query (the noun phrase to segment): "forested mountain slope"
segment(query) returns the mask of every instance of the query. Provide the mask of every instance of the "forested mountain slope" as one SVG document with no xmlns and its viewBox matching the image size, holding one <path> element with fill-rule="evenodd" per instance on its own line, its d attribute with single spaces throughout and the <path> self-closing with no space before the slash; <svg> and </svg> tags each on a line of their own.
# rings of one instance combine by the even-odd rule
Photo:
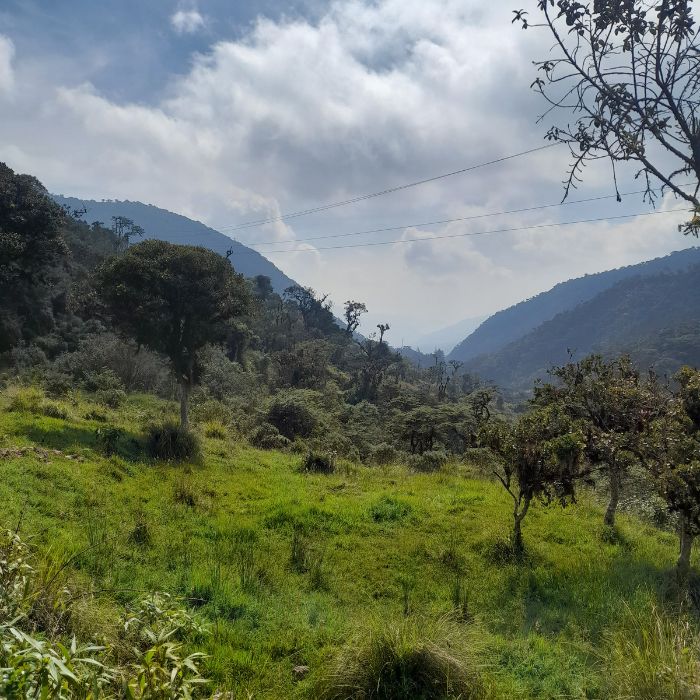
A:
<svg viewBox="0 0 700 700">
<path fill-rule="evenodd" d="M 570 352 L 578 359 L 592 352 L 610 356 L 621 353 L 630 353 L 635 360 L 647 367 L 652 366 L 660 373 L 669 374 L 685 364 L 700 366 L 700 264 L 679 272 L 654 275 L 642 275 L 621 281 L 579 306 L 559 314 L 499 351 L 474 358 L 466 363 L 465 369 L 502 386 L 517 389 L 529 388 L 536 378 L 545 376 L 551 366 L 567 362 Z"/>
<path fill-rule="evenodd" d="M 495 314 L 482 323 L 477 329 L 454 348 L 447 359 L 467 361 L 482 354 L 496 352 L 561 313 L 589 300 L 623 280 L 642 275 L 647 276 L 686 269 L 691 265 L 700 263 L 700 248 L 688 248 L 647 262 L 563 282 L 549 290 Z"/>
<path fill-rule="evenodd" d="M 153 238 L 179 244 L 203 246 L 223 255 L 232 250 L 231 260 L 235 269 L 247 277 L 262 275 L 269 277 L 276 292 L 281 293 L 285 288 L 297 284 L 262 255 L 225 235 L 199 222 L 152 205 L 129 201 L 94 201 L 54 195 L 54 199 L 60 204 L 75 209 L 87 208 L 87 212 L 83 217 L 88 223 L 97 220 L 102 221 L 109 228 L 112 216 L 122 216 L 132 220 L 145 229 L 145 238 Z"/>
</svg>

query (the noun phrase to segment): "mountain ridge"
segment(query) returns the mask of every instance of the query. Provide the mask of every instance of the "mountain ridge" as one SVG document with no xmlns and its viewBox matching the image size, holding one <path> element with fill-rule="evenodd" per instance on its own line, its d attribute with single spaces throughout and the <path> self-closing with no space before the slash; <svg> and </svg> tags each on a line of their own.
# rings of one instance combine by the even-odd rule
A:
<svg viewBox="0 0 700 700">
<path fill-rule="evenodd" d="M 144 238 L 152 238 L 179 244 L 200 245 L 223 255 L 231 251 L 230 259 L 236 271 L 247 277 L 252 277 L 261 274 L 270 278 L 274 290 L 278 293 L 283 293 L 284 289 L 297 283 L 261 254 L 224 234 L 198 221 L 157 206 L 138 201 L 120 200 L 87 200 L 61 195 L 51 195 L 57 203 L 73 209 L 88 209 L 84 216 L 86 221 L 101 220 L 108 228 L 112 216 L 125 216 L 144 228 Z"/>
<path fill-rule="evenodd" d="M 691 247 L 638 264 L 572 279 L 558 284 L 550 289 L 492 315 L 452 350 L 447 359 L 465 362 L 485 354 L 496 352 L 529 333 L 543 323 L 553 318 L 558 314 L 576 307 L 623 280 L 640 275 L 646 276 L 681 270 L 693 264 L 700 264 L 700 247 Z"/>
<path fill-rule="evenodd" d="M 610 356 L 628 352 L 636 362 L 647 368 L 652 367 L 659 373 L 670 375 L 684 364 L 700 365 L 700 267 L 700 263 L 675 272 L 662 272 L 656 275 L 639 275 L 622 280 L 589 300 L 559 314 L 496 352 L 483 354 L 466 362 L 464 369 L 506 388 L 520 390 L 531 386 L 535 380 L 545 378 L 550 367 L 594 353 Z"/>
</svg>

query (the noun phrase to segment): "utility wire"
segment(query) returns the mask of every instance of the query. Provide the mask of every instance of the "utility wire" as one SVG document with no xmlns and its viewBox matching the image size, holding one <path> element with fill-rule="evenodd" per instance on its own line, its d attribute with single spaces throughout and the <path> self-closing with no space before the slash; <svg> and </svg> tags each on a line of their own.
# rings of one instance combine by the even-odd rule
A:
<svg viewBox="0 0 700 700">
<path fill-rule="evenodd" d="M 229 225 L 214 227 L 220 230 L 228 229 L 234 231 L 313 214 L 375 198 L 440 180 L 511 160 L 548 149 L 558 145 L 558 143 L 552 143 L 496 159 L 432 177 L 367 194 L 340 201 L 330 203 L 311 208 L 273 217 L 247 222 L 235 225 Z"/>
<path fill-rule="evenodd" d="M 457 234 L 447 234 L 435 236 L 429 236 L 411 239 L 400 239 L 388 241 L 362 243 L 315 248 L 286 249 L 265 251 L 265 254 L 315 252 L 320 251 L 381 246 L 401 244 L 475 236 L 482 236 L 503 233 L 545 229 L 591 223 L 620 220 L 685 212 L 685 208 L 665 211 L 647 212 L 609 217 L 604 217 L 585 219 L 575 221 L 515 227 Z M 239 253 L 249 252 L 259 254 L 256 250 L 244 250 Z"/>
<path fill-rule="evenodd" d="M 617 198 L 618 194 L 612 194 L 577 200 L 569 200 L 551 204 L 534 206 L 530 207 L 468 216 L 434 221 L 410 224 L 360 231 L 301 238 L 285 241 L 274 240 L 251 243 L 241 243 L 247 247 L 252 248 L 265 245 L 279 245 L 283 243 L 288 243 L 292 244 L 301 242 L 350 237 L 395 231 L 410 228 L 416 228 L 462 222 L 521 213 L 526 213 L 571 205 L 589 203 Z M 620 193 L 620 197 L 645 194 L 647 189 L 633 192 Z M 661 190 L 653 190 L 656 192 Z"/>
</svg>

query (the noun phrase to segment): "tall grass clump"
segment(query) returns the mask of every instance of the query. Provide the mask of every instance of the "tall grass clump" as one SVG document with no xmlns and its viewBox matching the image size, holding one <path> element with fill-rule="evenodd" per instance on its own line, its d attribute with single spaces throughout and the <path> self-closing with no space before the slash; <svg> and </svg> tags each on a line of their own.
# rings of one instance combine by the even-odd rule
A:
<svg viewBox="0 0 700 700">
<path fill-rule="evenodd" d="M 604 653 L 607 666 L 607 697 L 616 699 L 655 700 L 692 700 L 700 698 L 700 634 L 690 621 L 682 615 L 670 616 L 653 607 L 633 612 L 629 611 L 623 623 L 610 634 Z"/>
<path fill-rule="evenodd" d="M 204 435 L 208 438 L 220 440 L 225 440 L 228 436 L 228 431 L 227 427 L 223 422 L 216 420 L 208 421 L 204 424 L 203 429 Z"/>
<path fill-rule="evenodd" d="M 40 389 L 33 387 L 16 387 L 8 392 L 10 400 L 8 406 L 9 411 L 21 413 L 32 413 L 36 414 L 41 413 L 41 409 L 44 398 L 44 393 Z"/>
<path fill-rule="evenodd" d="M 450 619 L 444 618 L 436 621 L 420 620 L 385 621 L 359 631 L 355 639 L 349 643 L 339 655 L 333 668 L 318 681 L 314 697 L 323 700 L 369 699 L 378 700 L 442 700 L 446 699 L 475 700 L 485 697 L 484 687 L 475 666 L 474 652 L 464 631 Z"/>
<path fill-rule="evenodd" d="M 146 431 L 146 448 L 150 457 L 158 460 L 178 462 L 199 460 L 201 456 L 201 448 L 199 440 L 193 432 L 183 429 L 173 421 L 150 425 Z"/>
</svg>

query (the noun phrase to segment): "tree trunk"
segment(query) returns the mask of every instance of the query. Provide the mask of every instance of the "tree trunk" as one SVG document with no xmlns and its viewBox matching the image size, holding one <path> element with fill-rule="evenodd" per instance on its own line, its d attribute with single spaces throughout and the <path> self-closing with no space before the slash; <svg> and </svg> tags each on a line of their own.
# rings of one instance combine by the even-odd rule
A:
<svg viewBox="0 0 700 700">
<path fill-rule="evenodd" d="M 522 537 L 522 532 L 521 528 L 522 518 L 518 515 L 514 516 L 513 539 L 513 549 L 516 554 L 522 554 L 524 547 Z"/>
<path fill-rule="evenodd" d="M 682 518 L 680 526 L 680 540 L 679 557 L 677 563 L 677 572 L 680 580 L 687 580 L 690 570 L 690 559 L 692 551 L 692 547 L 695 536 L 691 532 L 686 518 Z"/>
<path fill-rule="evenodd" d="M 514 511 L 513 540 L 513 549 L 515 554 L 519 556 L 523 553 L 524 548 L 521 525 L 528 511 L 530 503 L 530 497 L 525 497 L 522 508 L 520 510 L 520 501 L 517 502 Z"/>
<path fill-rule="evenodd" d="M 188 406 L 191 387 L 190 383 L 186 381 L 182 381 L 180 384 L 180 426 L 182 430 L 189 430 L 189 423 Z"/>
<path fill-rule="evenodd" d="M 606 511 L 604 519 L 604 524 L 611 528 L 615 526 L 615 516 L 620 497 L 620 475 L 613 461 L 611 465 L 609 473 L 610 485 L 610 499 Z"/>
</svg>

